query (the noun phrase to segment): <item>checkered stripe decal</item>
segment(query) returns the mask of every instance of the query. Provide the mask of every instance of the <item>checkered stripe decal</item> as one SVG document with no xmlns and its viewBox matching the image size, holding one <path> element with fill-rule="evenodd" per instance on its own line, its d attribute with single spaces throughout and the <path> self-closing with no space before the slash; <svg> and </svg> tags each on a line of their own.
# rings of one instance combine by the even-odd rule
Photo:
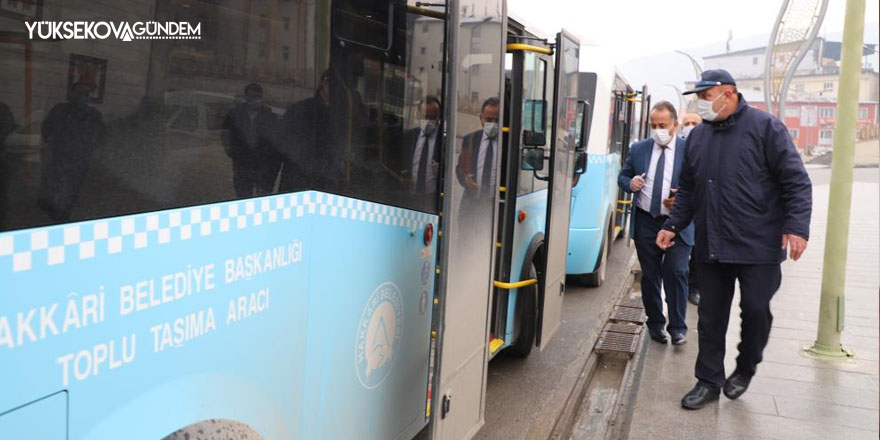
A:
<svg viewBox="0 0 880 440">
<path fill-rule="evenodd" d="M 67 261 L 90 259 L 103 254 L 113 254 L 265 225 L 308 216 L 324 216 L 412 230 L 420 229 L 433 219 L 433 215 L 330 194 L 311 191 L 229 202 L 100 220 L 89 221 L 77 224 L 54 226 L 0 234 L 0 274 L 10 267 L 13 272 L 29 271 L 43 265 L 50 266 L 62 264 Z"/>
</svg>

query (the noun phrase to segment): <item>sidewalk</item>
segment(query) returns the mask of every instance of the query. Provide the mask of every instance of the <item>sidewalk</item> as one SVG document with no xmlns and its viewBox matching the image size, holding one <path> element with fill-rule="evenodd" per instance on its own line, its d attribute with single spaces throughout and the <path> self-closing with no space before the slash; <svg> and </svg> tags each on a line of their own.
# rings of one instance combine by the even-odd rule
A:
<svg viewBox="0 0 880 440">
<path fill-rule="evenodd" d="M 749 389 L 738 401 L 730 401 L 722 395 L 719 402 L 697 411 L 687 411 L 680 408 L 679 400 L 694 384 L 693 370 L 697 352 L 696 307 L 689 304 L 687 321 L 690 329 L 687 344 L 679 348 L 648 341 L 645 363 L 631 424 L 630 439 L 878 439 L 878 385 L 878 363 L 880 348 L 878 336 L 878 296 L 880 255 L 880 204 L 877 199 L 880 174 L 876 168 L 855 170 L 847 275 L 844 345 L 855 352 L 855 360 L 840 362 L 817 361 L 802 354 L 802 347 L 810 345 L 816 336 L 829 187 L 830 168 L 809 166 L 814 185 L 814 207 L 809 250 L 799 262 L 786 262 L 783 266 L 783 284 L 771 303 L 774 319 L 769 343 Z M 728 335 L 726 365 L 728 373 L 733 369 L 739 335 L 738 298 L 734 298 Z"/>
</svg>

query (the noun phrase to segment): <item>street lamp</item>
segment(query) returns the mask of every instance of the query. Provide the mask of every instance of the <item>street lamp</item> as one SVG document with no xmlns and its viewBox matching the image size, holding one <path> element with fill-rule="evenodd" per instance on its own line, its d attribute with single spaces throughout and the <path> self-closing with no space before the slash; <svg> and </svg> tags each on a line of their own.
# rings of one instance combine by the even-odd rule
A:
<svg viewBox="0 0 880 440">
<path fill-rule="evenodd" d="M 690 60 L 694 69 L 695 73 L 695 77 L 698 79 L 700 78 L 702 73 L 702 69 L 701 67 L 695 58 L 689 54 L 683 51 L 677 50 L 675 50 L 675 52 L 685 56 Z"/>
<path fill-rule="evenodd" d="M 679 98 L 679 113 L 682 117 L 687 110 L 686 107 L 686 103 L 684 97 L 680 88 L 675 85 L 667 83 L 663 85 L 673 88 L 676 92 Z"/>
</svg>

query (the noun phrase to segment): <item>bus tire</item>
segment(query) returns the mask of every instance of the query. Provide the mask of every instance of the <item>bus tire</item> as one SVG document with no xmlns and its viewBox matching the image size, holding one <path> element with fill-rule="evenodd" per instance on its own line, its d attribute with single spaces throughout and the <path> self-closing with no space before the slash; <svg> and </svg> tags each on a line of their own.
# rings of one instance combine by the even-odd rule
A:
<svg viewBox="0 0 880 440">
<path fill-rule="evenodd" d="M 209 440 L 213 439 L 236 440 L 261 440 L 264 438 L 248 425 L 233 420 L 223 419 L 209 419 L 187 426 L 176 431 L 163 438 L 162 440 Z"/>
<path fill-rule="evenodd" d="M 601 249 L 597 259 L 598 263 L 596 269 L 593 273 L 583 275 L 583 283 L 589 287 L 599 287 L 604 283 L 606 276 L 607 262 L 610 252 L 611 232 L 607 229 L 611 227 L 609 224 L 604 235 Z"/>
<path fill-rule="evenodd" d="M 520 288 L 517 290 L 517 294 L 515 314 L 517 318 L 519 329 L 518 336 L 512 345 L 508 347 L 505 351 L 511 355 L 517 357 L 524 358 L 528 356 L 535 345 L 538 317 L 538 283 L 533 285 Z M 529 265 L 528 279 L 537 278 L 537 271 L 532 261 Z"/>
</svg>

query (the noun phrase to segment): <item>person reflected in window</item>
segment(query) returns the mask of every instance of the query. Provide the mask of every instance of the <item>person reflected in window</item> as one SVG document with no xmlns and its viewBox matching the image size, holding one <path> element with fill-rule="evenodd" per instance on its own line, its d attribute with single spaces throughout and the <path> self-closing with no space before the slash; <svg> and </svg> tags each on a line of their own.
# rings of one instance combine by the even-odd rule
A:
<svg viewBox="0 0 880 440">
<path fill-rule="evenodd" d="M 275 182 L 281 166 L 281 160 L 276 151 L 274 144 L 277 119 L 269 107 L 263 103 L 263 86 L 252 82 L 244 88 L 245 102 L 237 105 L 227 113 L 223 123 L 223 143 L 226 154 L 232 159 L 233 184 L 236 197 L 243 198 L 268 194 L 273 191 Z"/>
<path fill-rule="evenodd" d="M 459 182 L 465 189 L 462 203 L 469 203 L 465 200 L 476 200 L 492 196 L 494 188 L 497 182 L 496 157 L 499 151 L 498 126 L 500 106 L 500 100 L 496 97 L 490 97 L 482 104 L 480 118 L 482 129 L 468 134 L 463 137 L 461 151 L 456 168 L 456 175 Z"/>
<path fill-rule="evenodd" d="M 10 169 L 7 160 L 5 150 L 5 143 L 6 139 L 13 131 L 16 125 L 13 113 L 5 103 L 0 102 L 0 230 L 5 226 L 5 216 L 9 209 L 7 206 L 7 200 L 9 189 Z"/>
<path fill-rule="evenodd" d="M 403 164 L 408 168 L 401 172 L 407 178 L 411 191 L 418 195 L 427 194 L 432 194 L 436 192 L 442 145 L 441 146 L 440 127 L 441 103 L 438 97 L 431 95 L 427 95 L 422 107 L 423 117 L 418 128 L 411 129 L 403 133 L 402 149 L 406 158 Z"/>
<path fill-rule="evenodd" d="M 105 141 L 106 131 L 101 112 L 88 104 L 89 96 L 96 88 L 95 81 L 88 79 L 81 79 L 72 86 L 68 93 L 68 101 L 56 104 L 48 113 L 42 124 L 42 136 L 41 159 L 42 171 L 38 196 L 38 205 L 56 222 L 71 220 L 71 214 L 88 171 L 93 152 L 102 147 Z"/>
<path fill-rule="evenodd" d="M 309 185 L 309 178 L 306 173 L 314 166 L 323 160 L 318 149 L 318 145 L 325 145 L 330 142 L 330 133 L 331 114 L 330 107 L 331 75 L 329 71 L 324 71 L 321 76 L 313 96 L 295 103 L 288 107 L 281 119 L 280 127 L 281 139 L 278 145 L 284 158 L 284 162 L 280 182 L 280 191 L 289 192 L 307 189 Z M 323 176 L 321 172 L 316 178 Z"/>
</svg>

